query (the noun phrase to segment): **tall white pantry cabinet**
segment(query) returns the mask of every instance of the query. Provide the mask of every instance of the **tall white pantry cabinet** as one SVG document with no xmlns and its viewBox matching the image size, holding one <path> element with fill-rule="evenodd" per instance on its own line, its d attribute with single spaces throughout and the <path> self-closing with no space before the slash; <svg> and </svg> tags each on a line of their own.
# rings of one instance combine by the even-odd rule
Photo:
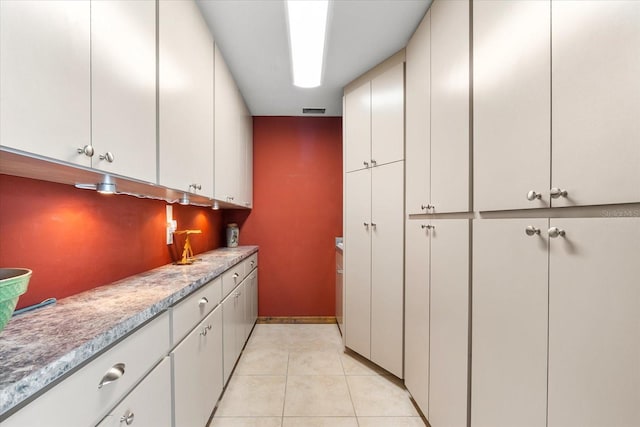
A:
<svg viewBox="0 0 640 427">
<path fill-rule="evenodd" d="M 345 345 L 400 378 L 403 374 L 403 249 L 404 145 L 404 63 L 400 62 L 345 93 L 345 259 L 345 280 L 348 285 L 345 290 Z"/>
<path fill-rule="evenodd" d="M 401 199 L 387 191 L 394 181 L 389 174 L 385 189 L 377 188 L 376 175 L 381 163 L 373 148 L 375 139 L 374 80 L 388 67 L 388 60 L 345 88 L 345 344 L 404 379 L 407 388 L 432 427 L 531 427 L 634 426 L 640 418 L 640 338 L 638 327 L 640 305 L 640 125 L 640 1 L 434 1 L 405 49 L 405 121 L 404 239 L 381 241 L 377 209 L 396 212 Z M 396 267 L 397 276 L 404 276 L 404 358 L 399 375 L 374 357 L 375 282 L 380 276 L 396 286 L 387 270 L 394 263 L 376 258 L 377 245 L 387 245 L 387 255 L 398 255 L 392 248 L 404 248 L 404 267 Z"/>
</svg>

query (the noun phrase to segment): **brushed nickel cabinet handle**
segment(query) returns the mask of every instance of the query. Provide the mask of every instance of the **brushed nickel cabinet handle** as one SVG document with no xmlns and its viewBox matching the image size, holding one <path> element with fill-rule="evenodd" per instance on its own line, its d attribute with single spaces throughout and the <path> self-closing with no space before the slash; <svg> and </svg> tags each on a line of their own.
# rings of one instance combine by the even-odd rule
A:
<svg viewBox="0 0 640 427">
<path fill-rule="evenodd" d="M 97 388 L 100 389 L 104 386 L 111 383 L 116 381 L 124 375 L 125 371 L 125 364 L 123 363 L 116 364 L 107 371 L 101 380 Z"/>
</svg>

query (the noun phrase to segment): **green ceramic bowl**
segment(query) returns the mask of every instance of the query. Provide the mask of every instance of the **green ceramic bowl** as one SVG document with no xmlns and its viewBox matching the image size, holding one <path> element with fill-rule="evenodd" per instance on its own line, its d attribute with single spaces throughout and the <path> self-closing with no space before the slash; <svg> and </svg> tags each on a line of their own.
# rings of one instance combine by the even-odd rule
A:
<svg viewBox="0 0 640 427">
<path fill-rule="evenodd" d="M 2 331 L 10 319 L 17 304 L 19 296 L 25 293 L 27 289 L 29 280 L 32 274 L 32 270 L 17 268 L 0 268 L 0 332 Z"/>
</svg>

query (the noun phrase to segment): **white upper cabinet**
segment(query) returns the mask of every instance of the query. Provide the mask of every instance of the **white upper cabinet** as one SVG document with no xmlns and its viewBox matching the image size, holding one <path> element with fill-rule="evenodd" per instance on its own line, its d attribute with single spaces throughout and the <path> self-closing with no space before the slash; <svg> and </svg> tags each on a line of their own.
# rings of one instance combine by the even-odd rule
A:
<svg viewBox="0 0 640 427">
<path fill-rule="evenodd" d="M 14 1 L 2 0 L 0 4 L 0 85 L 2 92 L 0 99 L 0 144 L 9 147 L 85 166 L 91 166 L 91 158 L 81 153 L 84 146 L 91 146 L 90 115 L 90 2 L 81 0 L 69 1 Z"/>
<path fill-rule="evenodd" d="M 640 85 L 638 81 L 640 73 L 640 1 L 584 1 L 580 2 L 552 1 L 552 8 L 552 159 L 551 187 L 567 191 L 567 196 L 551 200 L 553 206 L 563 206 L 635 202 L 640 202 Z"/>
<path fill-rule="evenodd" d="M 345 172 L 357 170 L 398 161 L 404 159 L 404 63 L 399 63 L 360 86 L 345 94 L 345 141 L 348 141 L 345 148 Z"/>
<path fill-rule="evenodd" d="M 370 158 L 371 166 L 386 164 L 404 159 L 404 63 L 401 62 L 371 80 L 371 153 Z"/>
<path fill-rule="evenodd" d="M 366 168 L 370 166 L 371 138 L 371 81 L 367 82 L 345 95 L 344 131 L 345 149 L 345 172 Z"/>
<path fill-rule="evenodd" d="M 209 197 L 213 197 L 214 127 L 214 44 L 209 30 L 194 1 L 174 0 L 160 0 L 158 4 L 159 10 L 158 24 L 159 42 L 159 183 L 170 188 L 197 193 Z"/>
<path fill-rule="evenodd" d="M 534 1 L 519 0 L 515 1 L 475 1 L 473 8 L 473 95 L 475 174 L 475 207 L 479 210 L 521 209 L 549 207 L 550 143 L 551 97 L 550 84 L 550 0 Z"/>
<path fill-rule="evenodd" d="M 94 151 L 92 166 L 98 169 L 151 182 L 156 182 L 156 4 L 152 1 L 111 0 L 107 1 L 92 1 L 91 6 L 91 37 L 92 143 Z"/>
<path fill-rule="evenodd" d="M 406 214 L 413 214 L 426 213 L 430 200 L 430 170 L 428 166 L 430 161 L 430 73 L 430 37 L 431 13 L 429 10 L 406 47 Z"/>
<path fill-rule="evenodd" d="M 474 3 L 474 109 L 475 203 L 478 210 L 497 210 L 640 202 L 640 89 L 637 78 L 640 73 L 640 3 L 632 1 L 541 1 L 483 1 Z"/>
<path fill-rule="evenodd" d="M 470 5 L 468 0 L 451 1 L 435 0 L 431 7 L 431 159 L 430 163 L 431 177 L 431 196 L 432 212 L 465 212 L 470 210 L 470 104 L 470 76 L 469 13 Z"/>
<path fill-rule="evenodd" d="M 214 195 L 215 199 L 236 205 L 247 207 L 252 207 L 252 173 L 248 174 L 247 170 L 252 169 L 252 117 L 229 69 L 217 45 L 215 51 L 215 188 Z"/>
</svg>

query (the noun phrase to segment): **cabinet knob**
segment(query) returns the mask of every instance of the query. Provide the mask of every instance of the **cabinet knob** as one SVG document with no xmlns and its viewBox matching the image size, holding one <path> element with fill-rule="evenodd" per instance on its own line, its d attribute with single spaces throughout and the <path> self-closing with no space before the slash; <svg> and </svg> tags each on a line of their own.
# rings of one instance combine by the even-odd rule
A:
<svg viewBox="0 0 640 427">
<path fill-rule="evenodd" d="M 98 389 L 101 389 L 103 386 L 116 381 L 124 375 L 125 371 L 125 364 L 123 363 L 116 364 L 107 371 L 101 380 L 98 386 Z"/>
<path fill-rule="evenodd" d="M 202 297 L 199 301 L 199 306 L 201 306 L 201 307 L 205 305 L 209 302 L 207 298 L 206 297 Z"/>
<path fill-rule="evenodd" d="M 529 236 L 539 235 L 541 231 L 537 228 L 533 226 L 527 226 L 525 230 L 526 235 Z"/>
<path fill-rule="evenodd" d="M 422 229 L 432 230 L 430 229 L 435 229 L 435 226 L 428 224 L 427 225 L 423 224 L 421 226 Z"/>
<path fill-rule="evenodd" d="M 372 166 L 376 166 L 377 164 L 376 160 L 372 159 L 371 162 Z"/>
<path fill-rule="evenodd" d="M 421 205 L 421 209 L 424 210 L 428 210 L 432 208 L 433 206 L 430 204 L 426 204 L 428 205 Z"/>
<path fill-rule="evenodd" d="M 193 192 L 195 192 L 197 190 L 201 190 L 202 187 L 201 184 L 194 183 L 189 185 L 189 193 L 193 187 Z"/>
<path fill-rule="evenodd" d="M 527 194 L 527 200 L 532 201 L 541 199 L 541 193 L 537 193 L 536 191 L 532 190 L 530 190 Z"/>
<path fill-rule="evenodd" d="M 369 166 L 369 162 L 365 161 L 364 160 L 363 165 L 368 168 Z"/>
<path fill-rule="evenodd" d="M 548 233 L 549 237 L 555 238 L 559 236 L 560 236 L 564 237 L 566 233 L 565 232 L 565 231 L 556 227 L 551 227 L 550 229 L 549 227 Z"/>
<path fill-rule="evenodd" d="M 90 145 L 85 145 L 84 147 L 76 149 L 78 154 L 83 154 L 88 157 L 92 157 L 94 154 L 94 148 Z"/>
<path fill-rule="evenodd" d="M 237 273 L 234 273 L 232 277 L 234 278 L 234 280 L 238 278 L 239 276 L 240 275 L 236 272 Z"/>
<path fill-rule="evenodd" d="M 561 197 L 567 197 L 568 193 L 567 191 L 556 187 L 555 187 L 550 190 L 550 196 L 555 199 Z"/>
<path fill-rule="evenodd" d="M 369 227 L 369 223 L 365 222 L 363 224 L 365 228 L 368 228 Z"/>
<path fill-rule="evenodd" d="M 131 411 L 129 410 L 128 409 L 120 419 L 120 423 L 125 422 L 126 425 L 130 425 L 133 423 L 134 419 L 134 413 Z"/>
<path fill-rule="evenodd" d="M 101 154 L 99 157 L 100 160 L 106 160 L 110 163 L 111 163 L 115 160 L 114 155 L 112 152 L 106 152 L 105 154 Z"/>
<path fill-rule="evenodd" d="M 377 224 L 372 222 L 371 225 L 371 227 L 375 229 L 377 225 Z"/>
</svg>

